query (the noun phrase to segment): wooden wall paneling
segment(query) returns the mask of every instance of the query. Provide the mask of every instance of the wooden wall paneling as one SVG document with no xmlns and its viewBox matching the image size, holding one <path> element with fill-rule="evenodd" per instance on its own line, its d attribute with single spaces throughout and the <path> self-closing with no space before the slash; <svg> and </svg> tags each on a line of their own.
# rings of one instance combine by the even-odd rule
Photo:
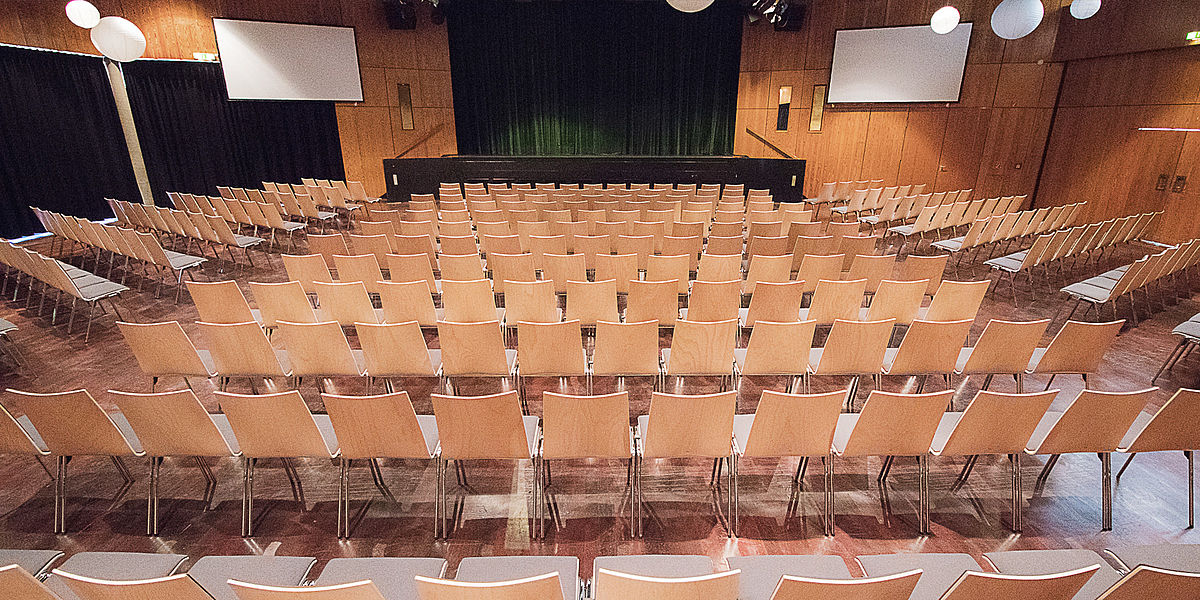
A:
<svg viewBox="0 0 1200 600">
<path fill-rule="evenodd" d="M 1200 205 L 1200 133 L 1196 132 L 1184 133 L 1184 139 L 1175 172 L 1175 176 L 1182 175 L 1188 178 L 1187 186 L 1183 193 L 1168 192 L 1165 204 L 1165 212 L 1158 226 L 1158 239 L 1175 243 L 1200 236 L 1200 219 L 1196 219 L 1196 207 Z M 1193 105 L 1191 109 L 1191 117 L 1187 123 L 1187 127 L 1200 128 L 1200 105 Z"/>
<path fill-rule="evenodd" d="M 934 184 L 939 173 L 939 168 L 949 109 L 942 107 L 914 107 L 908 111 L 907 122 L 900 154 L 900 160 L 897 184 L 903 184 L 923 182 Z"/>
<path fill-rule="evenodd" d="M 941 146 L 940 167 L 937 177 L 933 183 L 934 189 L 945 190 L 972 188 L 976 187 L 984 145 L 979 141 L 987 139 L 990 122 L 990 110 L 982 108 L 954 107 L 947 110 L 945 135 Z M 977 192 L 975 197 L 982 197 L 981 192 Z"/>
<path fill-rule="evenodd" d="M 855 179 L 884 179 L 884 185 L 897 185 L 902 154 L 897 150 L 902 148 L 909 114 L 908 109 L 893 109 L 891 110 L 877 110 L 869 112 L 862 165 Z"/>
<path fill-rule="evenodd" d="M 340 104 L 335 107 L 338 121 L 339 138 L 342 151 L 344 167 L 347 179 L 360 181 L 364 181 L 364 172 L 362 168 L 362 157 L 359 147 L 358 133 L 355 107 L 351 104 Z"/>
</svg>

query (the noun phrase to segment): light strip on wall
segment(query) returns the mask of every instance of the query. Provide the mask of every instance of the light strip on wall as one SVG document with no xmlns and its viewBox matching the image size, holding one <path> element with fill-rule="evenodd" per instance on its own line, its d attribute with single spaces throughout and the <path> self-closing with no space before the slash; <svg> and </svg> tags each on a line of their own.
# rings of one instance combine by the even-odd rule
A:
<svg viewBox="0 0 1200 600">
<path fill-rule="evenodd" d="M 1159 127 L 1139 127 L 1137 131 L 1159 131 L 1182 132 L 1200 132 L 1200 128 L 1181 128 Z"/>
</svg>

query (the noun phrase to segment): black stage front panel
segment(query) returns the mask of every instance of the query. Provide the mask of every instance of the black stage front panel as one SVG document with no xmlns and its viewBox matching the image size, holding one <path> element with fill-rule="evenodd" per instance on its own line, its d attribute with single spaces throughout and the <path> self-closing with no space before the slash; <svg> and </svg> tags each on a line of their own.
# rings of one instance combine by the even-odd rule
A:
<svg viewBox="0 0 1200 600">
<path fill-rule="evenodd" d="M 436 193 L 440 182 L 545 183 L 700 183 L 745 184 L 747 189 L 770 189 L 776 200 L 790 202 L 801 200 L 806 163 L 801 159 L 771 159 L 740 157 L 709 157 L 571 156 L 567 157 L 493 156 L 469 156 L 461 155 L 437 158 L 405 158 L 384 160 L 388 199 L 392 201 L 407 201 L 413 193 L 425 194 Z"/>
</svg>

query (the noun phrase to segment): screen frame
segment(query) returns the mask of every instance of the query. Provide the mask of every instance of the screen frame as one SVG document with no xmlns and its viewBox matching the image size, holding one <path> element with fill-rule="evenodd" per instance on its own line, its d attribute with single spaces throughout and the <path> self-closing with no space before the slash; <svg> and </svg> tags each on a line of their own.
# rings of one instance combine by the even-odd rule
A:
<svg viewBox="0 0 1200 600">
<path fill-rule="evenodd" d="M 957 97 L 953 100 L 896 100 L 881 102 L 858 101 L 854 102 L 829 102 L 828 97 L 828 90 L 832 80 L 834 55 L 837 45 L 837 33 L 844 31 L 880 30 L 922 27 L 931 27 L 927 24 L 885 26 L 877 27 L 861 27 L 839 28 L 835 29 L 829 63 L 829 76 L 825 82 L 827 87 L 826 98 L 826 108 L 838 106 L 876 106 L 924 104 L 929 105 L 962 103 L 962 92 L 966 79 L 966 69 L 970 62 L 972 43 L 977 30 L 974 21 L 961 21 L 959 25 L 967 24 L 971 25 L 972 30 L 967 46 L 967 51 L 964 61 L 963 76 L 959 86 Z"/>
<path fill-rule="evenodd" d="M 228 79 L 224 77 L 225 71 L 224 62 L 220 56 L 220 47 L 217 43 L 217 62 L 222 65 L 222 78 L 225 84 L 226 100 L 233 102 L 326 102 L 359 103 L 365 102 L 365 87 L 363 83 L 363 78 L 361 54 L 358 42 L 357 26 L 351 25 L 331 25 L 319 23 L 308 23 L 262 19 L 234 18 L 214 16 L 210 18 L 215 44 L 217 39 L 215 22 L 219 20 L 224 21 L 234 21 L 260 23 L 325 27 L 349 29 L 353 32 L 355 57 L 358 72 L 359 88 L 360 94 L 358 100 L 320 100 L 293 98 L 231 98 L 228 89 Z"/>
</svg>

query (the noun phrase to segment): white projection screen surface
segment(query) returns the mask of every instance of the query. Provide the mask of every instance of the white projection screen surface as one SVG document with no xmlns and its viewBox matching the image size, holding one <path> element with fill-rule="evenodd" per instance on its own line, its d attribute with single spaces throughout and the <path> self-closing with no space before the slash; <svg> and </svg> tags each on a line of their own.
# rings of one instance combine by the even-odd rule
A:
<svg viewBox="0 0 1200 600">
<path fill-rule="evenodd" d="M 827 102 L 834 103 L 958 102 L 972 28 L 972 23 L 961 23 L 949 34 L 937 34 L 927 25 L 847 30 L 837 30 Z"/>
<path fill-rule="evenodd" d="M 362 101 L 363 97 L 354 28 L 223 19 L 214 18 L 213 22 L 219 54 L 230 100 L 289 100 Z"/>
</svg>

